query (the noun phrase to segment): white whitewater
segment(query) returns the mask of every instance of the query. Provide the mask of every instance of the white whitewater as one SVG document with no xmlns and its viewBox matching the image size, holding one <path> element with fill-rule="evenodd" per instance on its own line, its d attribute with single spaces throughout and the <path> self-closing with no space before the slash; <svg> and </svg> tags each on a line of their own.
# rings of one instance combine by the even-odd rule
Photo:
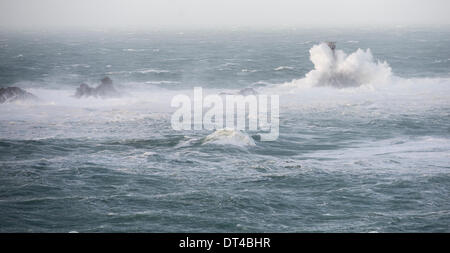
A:
<svg viewBox="0 0 450 253">
<path fill-rule="evenodd" d="M 384 83 L 388 82 L 392 75 L 391 69 L 387 62 L 375 61 L 370 49 L 365 50 L 359 49 L 348 55 L 343 50 L 331 50 L 327 44 L 323 43 L 315 45 L 309 50 L 311 62 L 314 64 L 314 69 L 307 73 L 304 78 L 295 80 L 291 83 L 295 85 L 320 86 L 330 86 L 338 88 L 355 87 L 367 84 Z"/>
<path fill-rule="evenodd" d="M 228 145 L 241 146 L 239 147 L 250 146 L 254 146 L 256 145 L 254 141 L 251 137 L 244 133 L 240 131 L 237 131 L 233 129 L 229 129 L 225 128 L 226 129 L 219 129 L 214 132 L 203 139 L 203 144 L 214 143 L 212 144 Z"/>
</svg>

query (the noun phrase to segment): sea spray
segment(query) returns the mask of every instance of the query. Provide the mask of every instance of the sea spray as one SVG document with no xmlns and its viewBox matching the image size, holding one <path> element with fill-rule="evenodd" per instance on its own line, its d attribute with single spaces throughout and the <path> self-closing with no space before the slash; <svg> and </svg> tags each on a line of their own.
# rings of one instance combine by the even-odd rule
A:
<svg viewBox="0 0 450 253">
<path fill-rule="evenodd" d="M 295 80 L 292 83 L 296 85 L 319 86 L 330 86 L 338 88 L 355 87 L 368 84 L 384 83 L 388 82 L 392 75 L 391 69 L 387 62 L 375 61 L 370 49 L 365 50 L 359 49 L 349 55 L 341 50 L 337 50 L 333 51 L 327 44 L 323 43 L 315 45 L 309 50 L 311 62 L 314 64 L 314 69 L 307 73 L 304 78 Z"/>
</svg>

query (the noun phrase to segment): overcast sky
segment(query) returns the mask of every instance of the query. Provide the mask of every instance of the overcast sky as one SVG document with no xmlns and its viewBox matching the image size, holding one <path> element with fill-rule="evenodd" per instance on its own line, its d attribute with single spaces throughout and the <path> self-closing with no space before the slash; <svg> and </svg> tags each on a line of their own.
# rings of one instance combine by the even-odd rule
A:
<svg viewBox="0 0 450 253">
<path fill-rule="evenodd" d="M 426 25 L 450 25 L 450 0 L 315 0 L 311 1 L 291 0 L 0 0 L 0 26 L 10 28 L 63 28 L 78 27 L 101 28 L 125 28 L 129 27 L 144 28 L 168 28 L 177 27 L 195 28 L 234 27 L 238 26 L 249 27 L 286 27 L 336 26 L 355 25 L 359 26 L 372 25 L 381 26 Z"/>
</svg>

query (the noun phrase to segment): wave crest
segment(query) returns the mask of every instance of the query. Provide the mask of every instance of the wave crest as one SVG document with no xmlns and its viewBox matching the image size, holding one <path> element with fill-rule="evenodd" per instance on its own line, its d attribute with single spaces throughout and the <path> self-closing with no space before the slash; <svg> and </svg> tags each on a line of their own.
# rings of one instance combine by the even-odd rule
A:
<svg viewBox="0 0 450 253">
<path fill-rule="evenodd" d="M 202 144 L 207 144 L 209 143 L 225 145 L 244 146 L 254 146 L 256 145 L 254 141 L 251 137 L 244 133 L 240 131 L 237 131 L 233 129 L 219 129 L 214 132 L 203 139 Z"/>
</svg>

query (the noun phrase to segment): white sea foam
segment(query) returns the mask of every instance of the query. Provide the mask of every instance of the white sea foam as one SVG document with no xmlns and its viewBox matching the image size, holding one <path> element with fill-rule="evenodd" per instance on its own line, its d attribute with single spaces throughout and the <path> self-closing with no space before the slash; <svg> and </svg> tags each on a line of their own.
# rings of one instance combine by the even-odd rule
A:
<svg viewBox="0 0 450 253">
<path fill-rule="evenodd" d="M 152 69 L 143 69 L 145 70 L 140 70 L 136 71 L 136 72 L 144 74 L 147 73 L 166 73 L 170 72 L 168 70 Z"/>
<path fill-rule="evenodd" d="M 119 74 L 125 74 L 142 73 L 140 74 L 155 73 L 157 74 L 162 73 L 167 73 L 171 71 L 159 69 L 140 69 L 140 70 L 122 71 L 115 71 L 107 72 L 106 74 L 110 75 Z"/>
<path fill-rule="evenodd" d="M 136 49 L 131 48 L 127 49 L 123 49 L 123 51 L 128 52 L 142 52 L 146 50 L 144 49 Z"/>
<path fill-rule="evenodd" d="M 242 69 L 241 72 L 246 72 L 253 73 L 258 71 L 259 70 L 249 69 Z"/>
<path fill-rule="evenodd" d="M 171 81 L 164 80 L 160 81 L 147 81 L 144 83 L 149 84 L 157 85 L 160 84 L 178 84 L 181 82 L 175 81 Z"/>
<path fill-rule="evenodd" d="M 273 69 L 276 71 L 286 70 L 290 70 L 295 69 L 293 67 L 289 66 L 280 66 L 276 68 Z"/>
<path fill-rule="evenodd" d="M 88 64 L 73 64 L 69 66 L 76 68 L 81 67 L 86 68 L 90 68 L 90 65 Z"/>
</svg>

